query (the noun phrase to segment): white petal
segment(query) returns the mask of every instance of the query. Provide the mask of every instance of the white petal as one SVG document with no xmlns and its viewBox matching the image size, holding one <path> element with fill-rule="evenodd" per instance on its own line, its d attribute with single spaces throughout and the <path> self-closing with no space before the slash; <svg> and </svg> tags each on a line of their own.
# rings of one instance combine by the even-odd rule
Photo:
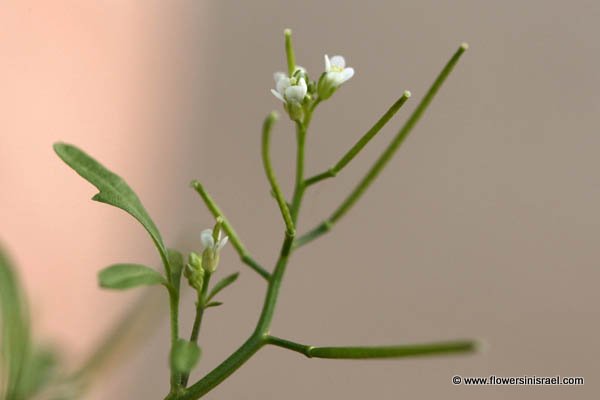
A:
<svg viewBox="0 0 600 400">
<path fill-rule="evenodd" d="M 294 101 L 299 103 L 302 102 L 306 94 L 306 87 L 298 86 L 291 86 L 286 89 L 285 94 L 285 99 L 288 101 Z"/>
<path fill-rule="evenodd" d="M 276 86 L 276 90 L 282 95 L 283 95 L 286 89 L 291 85 L 290 78 L 284 75 L 282 78 L 277 81 Z"/>
<path fill-rule="evenodd" d="M 212 235 L 213 233 L 212 229 L 206 229 L 201 232 L 201 241 L 204 248 L 212 248 L 214 245 L 214 240 Z"/>
<path fill-rule="evenodd" d="M 332 85 L 336 87 L 343 83 L 342 76 L 341 72 L 338 72 L 332 71 L 326 73 L 325 79 L 329 81 Z"/>
<path fill-rule="evenodd" d="M 274 80 L 276 84 L 283 78 L 286 77 L 286 74 L 282 72 L 275 72 L 273 75 Z"/>
<path fill-rule="evenodd" d="M 228 243 L 228 236 L 224 236 L 221 240 L 219 240 L 217 249 L 220 250 Z"/>
<path fill-rule="evenodd" d="M 277 98 L 283 102 L 285 103 L 285 99 L 284 98 L 280 93 L 273 89 L 271 89 L 271 93 Z"/>
<path fill-rule="evenodd" d="M 296 64 L 294 71 L 294 73 L 298 71 L 300 71 L 304 73 L 306 73 L 306 69 L 304 67 L 297 65 Z"/>
<path fill-rule="evenodd" d="M 350 67 L 349 68 L 345 68 L 340 74 L 341 79 L 342 79 L 341 83 L 342 83 L 348 80 L 353 77 L 354 73 L 354 69 Z"/>
<path fill-rule="evenodd" d="M 300 78 L 299 83 L 298 81 L 298 86 L 302 87 L 304 90 L 304 95 L 305 95 L 307 90 L 307 86 L 306 82 L 304 78 Z"/>
<path fill-rule="evenodd" d="M 342 69 L 344 68 L 346 64 L 343 56 L 336 55 L 331 58 L 330 62 L 333 67 L 336 67 Z"/>
<path fill-rule="evenodd" d="M 325 61 L 325 70 L 326 72 L 330 72 L 331 68 L 331 63 L 329 58 L 327 54 L 326 53 L 324 57 Z"/>
</svg>

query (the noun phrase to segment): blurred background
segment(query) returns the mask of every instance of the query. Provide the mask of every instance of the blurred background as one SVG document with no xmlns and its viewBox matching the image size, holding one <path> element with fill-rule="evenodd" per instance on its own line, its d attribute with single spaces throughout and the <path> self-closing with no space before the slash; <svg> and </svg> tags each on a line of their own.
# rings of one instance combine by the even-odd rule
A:
<svg viewBox="0 0 600 400">
<path fill-rule="evenodd" d="M 96 191 L 59 161 L 50 147 L 57 140 L 76 143 L 124 177 L 138 193 L 169 244 L 185 251 L 200 249 L 199 232 L 214 222 L 188 184 L 193 177 L 202 180 L 258 259 L 269 266 L 275 260 L 283 227 L 263 173 L 259 153 L 260 127 L 265 114 L 282 106 L 270 93 L 273 71 L 285 69 L 282 29 L 293 28 L 297 60 L 315 78 L 323 71 L 323 54 L 343 54 L 357 75 L 317 110 L 308 141 L 307 174 L 320 172 L 333 164 L 407 88 L 414 96 L 389 125 L 343 173 L 308 192 L 301 217 L 300 232 L 321 221 L 342 200 L 395 133 L 459 43 L 467 40 L 471 47 L 403 148 L 362 200 L 325 238 L 298 252 L 289 267 L 271 333 L 312 345 L 404 343 L 470 337 L 482 338 L 490 345 L 485 355 L 393 361 L 314 361 L 277 348 L 266 348 L 206 398 L 289 398 L 396 399 L 400 397 L 475 399 L 534 399 L 591 398 L 600 393 L 596 383 L 599 333 L 598 242 L 600 235 L 599 135 L 600 5 L 593 1 L 251 1 L 116 1 L 88 2 L 66 1 L 5 1 L 0 12 L 0 186 L 0 239 L 16 259 L 33 308 L 36 336 L 62 347 L 67 365 L 76 366 L 140 293 L 112 293 L 96 288 L 96 271 L 114 262 L 160 263 L 145 232 L 132 218 L 117 210 L 88 200 Z M 239 262 L 232 248 L 223 253 L 220 274 L 241 270 L 241 280 L 224 294 L 225 306 L 207 315 L 201 337 L 204 356 L 195 376 L 200 377 L 233 351 L 252 331 L 264 296 L 264 282 Z M 155 399 L 167 392 L 167 319 L 160 320 L 138 337 L 139 347 L 117 361 L 86 398 L 93 399 Z M 452 375 L 474 376 L 584 376 L 585 387 L 453 387 Z M 273 162 L 288 194 L 291 190 L 294 139 L 291 125 L 282 117 L 273 135 Z M 192 293 L 188 291 L 182 315 L 183 333 L 188 334 L 192 317 Z"/>
</svg>

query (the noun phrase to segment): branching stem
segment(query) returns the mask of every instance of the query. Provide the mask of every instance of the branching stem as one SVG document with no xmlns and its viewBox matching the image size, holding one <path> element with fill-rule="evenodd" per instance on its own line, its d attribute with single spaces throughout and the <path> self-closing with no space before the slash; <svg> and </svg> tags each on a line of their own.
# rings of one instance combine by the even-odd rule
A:
<svg viewBox="0 0 600 400">
<path fill-rule="evenodd" d="M 263 124 L 262 137 L 262 154 L 263 164 L 267 178 L 271 186 L 272 191 L 276 199 L 286 226 L 286 232 L 288 236 L 295 236 L 295 229 L 291 214 L 287 204 L 276 178 L 271 164 L 269 152 L 270 148 L 270 135 L 273 123 L 277 120 L 277 113 L 273 112 L 268 115 Z"/>
<path fill-rule="evenodd" d="M 467 48 L 467 44 L 462 44 L 445 66 L 407 121 L 367 173 L 354 189 L 331 215 L 331 216 L 315 228 L 298 238 L 294 246 L 296 248 L 308 243 L 329 231 L 336 222 L 343 217 L 360 198 L 377 177 L 396 152 L 405 139 L 415 126 L 458 61 Z"/>
<path fill-rule="evenodd" d="M 250 267 L 265 279 L 268 280 L 270 275 L 261 265 L 252 258 L 239 238 L 237 234 L 231 225 L 228 220 L 200 182 L 196 181 L 192 181 L 192 186 L 198 193 L 201 197 L 209 210 L 215 218 L 222 217 L 222 228 L 227 234 L 233 246 L 238 253 L 242 262 Z"/>
<path fill-rule="evenodd" d="M 334 166 L 323 172 L 306 179 L 305 186 L 308 187 L 325 179 L 334 177 L 365 147 L 396 113 L 409 98 L 410 98 L 411 94 L 409 91 L 405 91 L 402 95 L 390 108 L 361 138 Z"/>
<path fill-rule="evenodd" d="M 363 347 L 314 347 L 271 336 L 269 330 L 276 306 L 280 287 L 293 247 L 297 247 L 309 242 L 327 232 L 355 203 L 387 164 L 405 138 L 415 125 L 462 54 L 466 49 L 466 45 L 462 45 L 445 67 L 416 109 L 388 147 L 357 186 L 328 219 L 300 238 L 295 240 L 293 231 L 286 229 L 280 253 L 272 274 L 267 272 L 255 262 L 249 263 L 251 259 L 227 220 L 199 182 L 193 182 L 193 186 L 203 199 L 213 216 L 223 218 L 223 228 L 227 233 L 243 261 L 249 265 L 268 281 L 268 287 L 260 316 L 254 331 L 244 344 L 204 377 L 187 389 L 169 394 L 167 400 L 195 400 L 207 393 L 232 374 L 267 343 L 297 352 L 308 357 L 346 359 L 392 358 L 450 353 L 462 353 L 475 351 L 475 342 L 467 340 L 411 345 Z M 283 207 L 281 203 L 282 194 L 272 175 L 270 182 L 283 214 L 288 229 L 289 225 L 284 210 L 288 208 L 293 226 L 296 226 L 300 208 L 307 183 L 313 184 L 325 178 L 311 178 L 305 181 L 304 174 L 304 150 L 307 130 L 314 108 L 309 108 L 304 121 L 296 123 L 297 153 L 295 188 L 290 206 Z M 375 125 L 332 169 L 338 171 L 347 165 L 392 116 L 408 97 L 406 93 Z M 286 52 L 291 76 L 295 64 L 291 42 L 291 32 L 286 31 Z M 263 151 L 268 148 L 268 133 L 265 147 L 263 130 Z M 271 170 L 270 163 L 266 163 L 265 168 Z"/>
<path fill-rule="evenodd" d="M 266 343 L 297 352 L 311 358 L 346 359 L 379 359 L 409 357 L 433 355 L 464 353 L 469 353 L 475 351 L 477 347 L 477 342 L 470 340 L 461 340 L 446 342 L 438 342 L 418 344 L 386 346 L 366 346 L 342 347 L 338 346 L 332 347 L 317 347 L 301 344 L 277 337 L 269 336 Z"/>
</svg>

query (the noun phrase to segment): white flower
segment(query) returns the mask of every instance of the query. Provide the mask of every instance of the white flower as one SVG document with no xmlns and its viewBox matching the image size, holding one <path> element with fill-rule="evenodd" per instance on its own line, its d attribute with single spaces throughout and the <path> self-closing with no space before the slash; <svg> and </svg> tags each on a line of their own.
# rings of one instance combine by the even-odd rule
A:
<svg viewBox="0 0 600 400">
<path fill-rule="evenodd" d="M 304 68 L 297 66 L 292 77 L 288 77 L 284 72 L 277 72 L 274 74 L 274 78 L 276 85 L 275 89 L 270 89 L 274 96 L 285 103 L 302 103 L 307 93 L 307 84 L 304 76 L 305 72 Z"/>
<path fill-rule="evenodd" d="M 213 235 L 213 229 L 206 229 L 201 232 L 201 242 L 205 249 L 211 249 L 215 252 L 219 251 L 227 244 L 228 240 L 228 236 L 222 237 L 221 231 L 219 230 L 217 241 L 215 242 Z"/>
<path fill-rule="evenodd" d="M 202 255 L 202 268 L 209 273 L 213 273 L 216 269 L 219 262 L 220 250 L 225 246 L 228 241 L 228 236 L 222 237 L 220 227 L 217 227 L 218 231 L 217 240 L 215 241 L 213 233 L 213 229 L 206 229 L 201 232 L 201 241 L 204 248 Z"/>
<path fill-rule="evenodd" d="M 319 80 L 318 87 L 318 91 L 319 97 L 323 100 L 328 99 L 337 89 L 340 85 L 350 79 L 354 74 L 354 69 L 350 67 L 346 67 L 345 59 L 341 56 L 337 55 L 332 57 L 331 59 L 326 55 L 324 56 L 325 62 L 325 71 Z"/>
<path fill-rule="evenodd" d="M 330 59 L 327 54 L 324 56 L 325 62 L 326 79 L 330 80 L 336 86 L 338 86 L 350 79 L 354 74 L 354 69 L 350 67 L 345 67 L 346 63 L 344 57 L 338 55 L 334 56 Z"/>
</svg>

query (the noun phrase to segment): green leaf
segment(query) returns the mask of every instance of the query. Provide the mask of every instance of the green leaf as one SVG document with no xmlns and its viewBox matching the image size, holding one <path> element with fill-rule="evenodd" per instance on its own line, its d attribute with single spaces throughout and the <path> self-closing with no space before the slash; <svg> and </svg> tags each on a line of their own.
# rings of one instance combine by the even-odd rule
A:
<svg viewBox="0 0 600 400">
<path fill-rule="evenodd" d="M 165 266 L 169 269 L 167 252 L 159 232 L 157 228 L 135 193 L 123 179 L 106 168 L 83 151 L 73 145 L 64 143 L 55 143 L 53 147 L 58 156 L 81 176 L 96 187 L 100 191 L 91 200 L 108 204 L 124 210 L 141 223 L 150 235 L 160 253 Z"/>
<path fill-rule="evenodd" d="M 172 249 L 168 249 L 168 256 L 170 267 L 171 278 L 171 282 L 174 288 L 179 292 L 182 272 L 184 263 L 182 254 L 176 250 Z"/>
<path fill-rule="evenodd" d="M 162 275 L 153 269 L 140 264 L 116 264 L 108 267 L 99 272 L 98 276 L 99 280 L 99 285 L 104 288 L 111 289 L 127 289 L 139 286 L 162 284 L 167 285 L 166 281 Z"/>
<path fill-rule="evenodd" d="M 239 271 L 235 273 L 230 275 L 222 279 L 216 284 L 214 286 L 210 292 L 206 300 L 206 302 L 208 302 L 217 295 L 220 291 L 224 289 L 236 281 L 239 275 Z"/>
<path fill-rule="evenodd" d="M 203 308 L 207 308 L 220 306 L 224 303 L 222 302 L 214 301 L 209 303 Z"/>
<path fill-rule="evenodd" d="M 31 347 L 31 337 L 28 310 L 16 272 L 8 257 L 0 246 L 0 331 L 1 337 L 0 366 L 3 371 L 2 375 L 4 383 L 4 393 L 7 399 L 13 398 L 22 398 L 22 382 L 26 374 L 25 370 L 28 360 Z"/>
<path fill-rule="evenodd" d="M 173 347 L 171 354 L 171 368 L 179 373 L 186 374 L 190 372 L 195 366 L 200 358 L 201 352 L 200 348 L 198 347 L 196 343 L 181 339 L 179 338 Z"/>
<path fill-rule="evenodd" d="M 33 351 L 25 368 L 26 372 L 23 377 L 22 386 L 22 391 L 24 398 L 31 398 L 47 386 L 52 380 L 55 377 L 58 361 L 57 353 L 52 349 L 48 348 L 38 348 Z"/>
</svg>

